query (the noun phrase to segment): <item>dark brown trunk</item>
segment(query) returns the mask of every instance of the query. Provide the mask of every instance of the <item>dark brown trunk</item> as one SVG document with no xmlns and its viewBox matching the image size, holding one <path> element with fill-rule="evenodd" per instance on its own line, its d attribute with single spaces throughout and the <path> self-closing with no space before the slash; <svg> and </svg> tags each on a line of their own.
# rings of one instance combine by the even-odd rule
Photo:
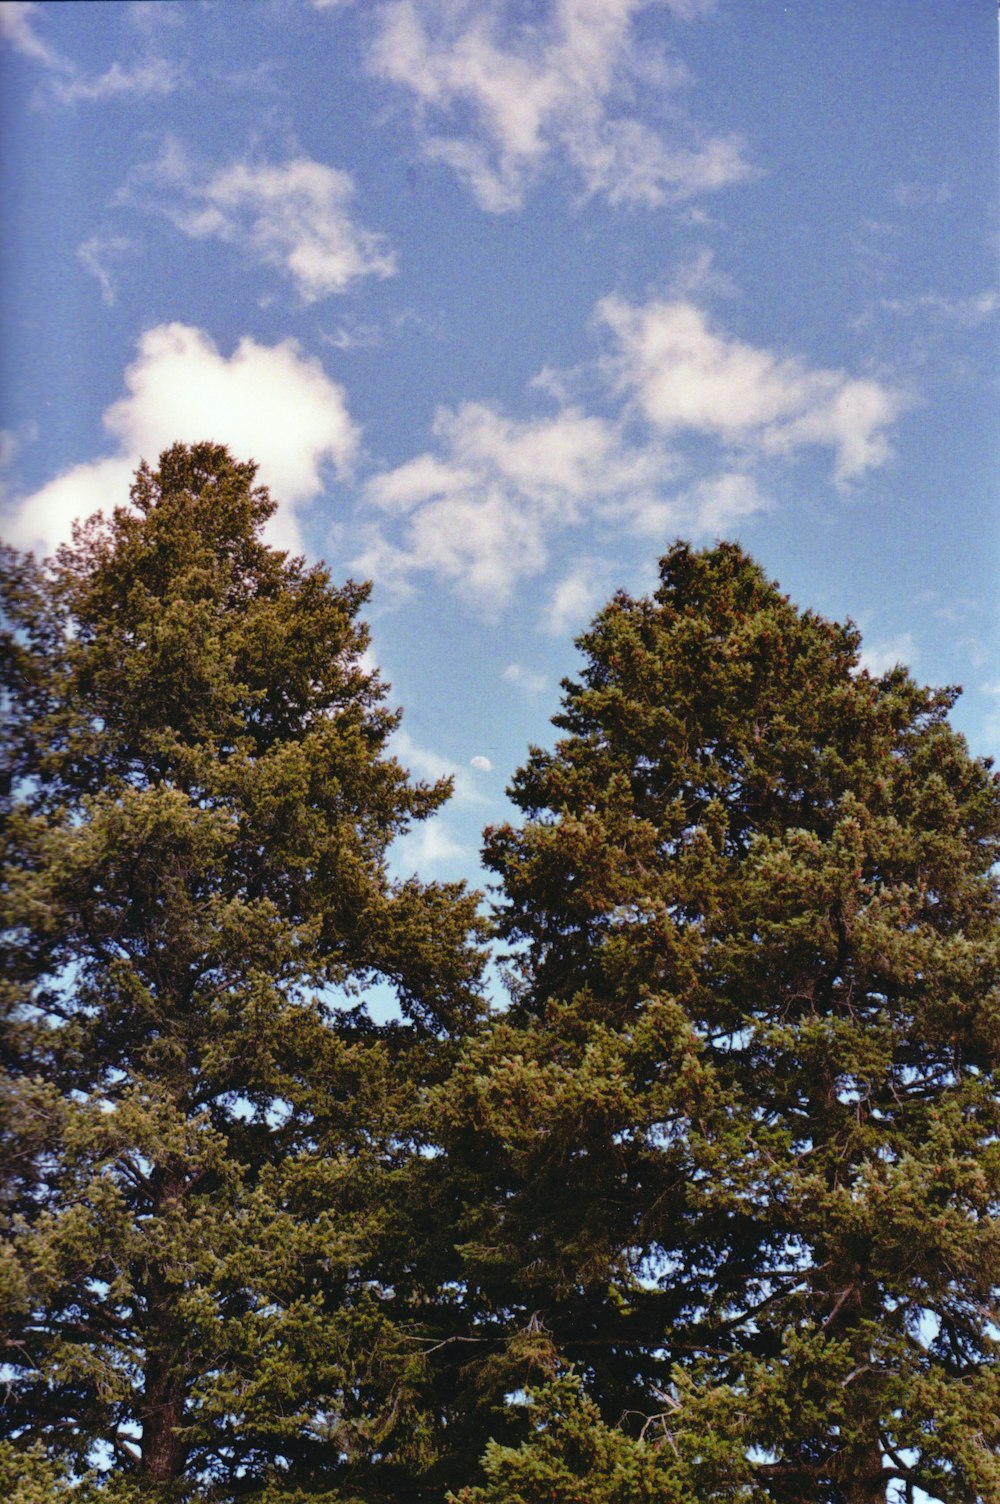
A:
<svg viewBox="0 0 1000 1504">
<path fill-rule="evenodd" d="M 184 1405 L 183 1382 L 169 1363 L 161 1364 L 154 1358 L 147 1362 L 146 1396 L 142 1414 L 143 1431 L 141 1445 L 143 1475 L 151 1484 L 162 1485 L 176 1482 L 183 1472 L 186 1459 L 186 1449 L 179 1435 Z"/>
<path fill-rule="evenodd" d="M 881 1448 L 877 1441 L 853 1449 L 845 1461 L 842 1477 L 845 1504 L 885 1504 L 885 1476 L 882 1464 L 883 1460 Z"/>
<path fill-rule="evenodd" d="M 833 1475 L 841 1490 L 844 1504 L 885 1504 L 886 1486 L 879 1426 L 879 1392 L 876 1375 L 869 1363 L 870 1352 L 864 1326 L 873 1319 L 870 1278 L 867 1269 L 858 1257 L 851 1258 L 840 1248 L 828 1260 L 827 1276 L 831 1286 L 824 1292 L 827 1308 L 822 1325 L 830 1335 L 848 1343 L 854 1354 L 855 1368 L 843 1383 L 847 1393 L 846 1431 L 852 1440 L 834 1455 Z"/>
<path fill-rule="evenodd" d="M 184 1325 L 177 1312 L 177 1300 L 181 1292 L 160 1263 L 148 1265 L 146 1284 L 146 1344 L 144 1401 L 142 1407 L 141 1472 L 149 1484 L 159 1487 L 177 1482 L 182 1477 L 187 1459 L 187 1446 L 181 1435 L 185 1404 Z M 175 1207 L 183 1194 L 184 1178 L 182 1171 L 176 1164 L 154 1170 L 154 1210 L 160 1214 Z"/>
</svg>

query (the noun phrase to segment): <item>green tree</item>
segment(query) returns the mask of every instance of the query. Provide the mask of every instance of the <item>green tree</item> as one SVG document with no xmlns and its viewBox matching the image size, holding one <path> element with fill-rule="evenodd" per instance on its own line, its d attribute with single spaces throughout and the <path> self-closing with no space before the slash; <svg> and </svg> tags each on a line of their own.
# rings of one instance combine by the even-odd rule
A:
<svg viewBox="0 0 1000 1504">
<path fill-rule="evenodd" d="M 454 1041 L 479 1013 L 476 903 L 459 886 L 390 881 L 386 849 L 399 833 L 439 808 L 448 786 L 414 784 L 385 748 L 399 716 L 384 706 L 384 687 L 363 662 L 365 586 L 332 587 L 327 573 L 264 545 L 260 532 L 275 507 L 248 465 L 208 444 L 175 447 L 138 472 L 129 507 L 89 523 L 46 565 L 8 553 L 3 576 L 4 613 L 3 1058 L 0 1303 L 7 1469 L 24 1495 L 136 1499 L 416 1499 L 435 1458 L 435 1404 L 428 1391 L 421 1252 L 412 1221 L 429 1170 L 426 1088 L 446 1073 Z M 364 997 L 373 982 L 394 990 L 399 1019 L 376 1023 Z"/>
<path fill-rule="evenodd" d="M 723 1418 L 706 1410 L 705 1397 L 687 1391 L 683 1407 L 671 1398 L 659 1412 L 643 1417 L 638 1435 L 604 1422 L 597 1405 L 586 1394 L 579 1376 L 571 1372 L 560 1375 L 525 1399 L 531 1437 L 519 1446 L 487 1445 L 484 1461 L 485 1484 L 448 1496 L 452 1504 L 693 1504 L 723 1504 L 751 1504 L 755 1495 L 747 1480 L 750 1469 L 731 1441 L 720 1438 L 718 1422 Z"/>
<path fill-rule="evenodd" d="M 1000 790 L 988 763 L 973 760 L 947 718 L 955 694 L 919 688 L 901 668 L 877 678 L 860 668 L 858 632 L 796 609 L 735 545 L 695 552 L 679 544 L 662 560 L 660 586 L 650 599 L 617 594 L 579 642 L 585 662 L 578 682 L 567 682 L 555 750 L 534 749 L 511 787 L 525 823 L 487 831 L 486 861 L 500 879 L 499 923 L 512 949 L 512 1008 L 471 1043 L 442 1097 L 449 1157 L 465 1178 L 464 1247 L 468 1296 L 484 1338 L 479 1383 L 510 1395 L 533 1379 L 501 1346 L 515 1328 L 547 1332 L 555 1365 L 574 1365 L 604 1420 L 633 1438 L 667 1402 L 676 1437 L 701 1436 L 738 1490 L 782 1504 L 875 1504 L 924 1492 L 952 1504 L 1000 1497 L 1000 1372 L 996 1366 L 1000 1261 L 1000 1114 L 994 1080 L 1000 1042 L 998 858 Z M 491 1476 L 521 1486 L 526 1453 L 492 1449 Z M 526 1445 L 533 1459 L 557 1446 L 549 1419 Z M 554 1463 L 551 1498 L 570 1497 Z"/>
</svg>

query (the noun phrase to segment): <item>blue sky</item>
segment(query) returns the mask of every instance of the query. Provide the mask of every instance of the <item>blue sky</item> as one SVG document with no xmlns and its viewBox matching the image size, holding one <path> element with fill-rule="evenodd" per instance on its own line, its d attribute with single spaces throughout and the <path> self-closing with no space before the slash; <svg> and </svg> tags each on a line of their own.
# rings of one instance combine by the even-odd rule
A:
<svg viewBox="0 0 1000 1504">
<path fill-rule="evenodd" d="M 479 830 L 508 813 L 503 788 L 531 742 L 548 742 L 560 677 L 575 672 L 574 636 L 615 588 L 650 589 L 658 557 L 674 538 L 738 537 L 799 604 L 859 623 L 873 668 L 905 660 L 922 681 L 965 685 L 956 719 L 978 754 L 1000 751 L 997 463 L 997 21 L 993 0 L 796 0 L 167 0 L 145 3 L 0 3 L 1 168 L 4 193 L 0 399 L 3 534 L 23 547 L 51 548 L 79 515 L 126 500 L 131 469 L 174 440 L 218 439 L 256 460 L 280 505 L 274 540 L 328 561 L 335 578 L 372 577 L 372 650 L 406 715 L 395 750 L 420 777 L 453 772 L 457 794 L 442 816 L 400 847 L 399 868 L 476 880 Z"/>
</svg>

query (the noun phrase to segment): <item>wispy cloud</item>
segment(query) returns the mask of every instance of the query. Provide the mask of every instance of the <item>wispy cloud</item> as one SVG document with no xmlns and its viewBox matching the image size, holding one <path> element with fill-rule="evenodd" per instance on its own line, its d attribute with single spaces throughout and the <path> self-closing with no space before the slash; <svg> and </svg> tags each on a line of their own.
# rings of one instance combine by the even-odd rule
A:
<svg viewBox="0 0 1000 1504">
<path fill-rule="evenodd" d="M 483 806 L 489 803 L 484 787 L 484 774 L 492 770 L 492 762 L 482 754 L 474 754 L 464 766 L 420 743 L 402 726 L 392 734 L 387 749 L 416 779 L 433 783 L 445 778 L 452 779 L 453 789 L 447 812 L 421 823 L 392 845 L 391 861 L 393 869 L 404 876 L 415 870 L 423 875 L 439 875 L 467 863 L 474 855 L 474 848 L 467 846 L 455 836 L 452 816 L 458 816 L 460 823 L 466 823 L 470 817 L 477 828 L 481 824 Z M 460 820 L 464 811 L 466 822 Z"/>
<path fill-rule="evenodd" d="M 946 182 L 931 183 L 915 181 L 897 183 L 893 191 L 893 200 L 902 209 L 940 209 L 949 203 L 953 196 L 951 186 Z"/>
<path fill-rule="evenodd" d="M 988 290 L 981 293 L 963 297 L 953 297 L 932 293 L 906 298 L 882 298 L 881 305 L 886 311 L 905 317 L 925 314 L 934 319 L 968 328 L 973 328 L 989 320 L 1000 308 L 1000 292 Z"/>
<path fill-rule="evenodd" d="M 398 728 L 388 742 L 391 753 L 415 778 L 434 783 L 446 778 L 453 781 L 452 803 L 456 806 L 483 804 L 484 797 L 470 768 L 480 772 L 490 770 L 483 768 L 482 763 L 489 761 L 477 754 L 470 759 L 468 765 L 462 765 L 417 742 L 405 728 Z"/>
<path fill-rule="evenodd" d="M 116 291 L 111 266 L 115 259 L 124 255 L 133 248 L 133 242 L 124 236 L 107 236 L 95 235 L 83 242 L 77 249 L 77 259 L 87 272 L 96 278 L 100 286 L 103 300 L 108 306 L 114 306 Z"/>
<path fill-rule="evenodd" d="M 608 366 L 621 392 L 631 396 L 647 420 L 665 435 L 687 430 L 716 436 L 726 443 L 767 454 L 787 455 L 805 446 L 825 446 L 834 450 L 836 481 L 841 485 L 886 462 L 891 452 L 885 431 L 905 405 L 902 393 L 872 378 L 852 378 L 842 371 L 810 367 L 804 360 L 757 347 L 711 328 L 703 311 L 687 300 L 652 302 L 637 308 L 614 296 L 598 304 L 598 319 L 612 332 L 617 348 Z"/>
<path fill-rule="evenodd" d="M 104 73 L 92 78 L 77 74 L 53 81 L 53 93 L 61 103 L 70 105 L 82 102 L 98 102 L 116 98 L 134 98 L 169 95 L 179 87 L 181 76 L 176 68 L 164 58 L 151 58 L 126 67 L 115 61 Z"/>
<path fill-rule="evenodd" d="M 180 26 L 183 22 L 183 5 L 172 3 L 172 0 L 131 0 L 128 9 L 128 16 L 132 25 L 145 34 L 149 34 L 158 29 Z"/>
<path fill-rule="evenodd" d="M 203 331 L 174 322 L 149 330 L 140 340 L 136 360 L 125 372 L 125 394 L 104 412 L 102 424 L 117 444 L 113 455 L 74 467 L 39 490 L 17 502 L 3 531 L 19 546 L 51 548 L 68 536 L 73 520 L 126 503 L 132 472 L 140 458 L 154 459 L 174 441 L 193 442 L 207 439 L 228 444 L 239 457 L 254 457 L 260 464 L 260 479 L 271 486 L 280 510 L 270 526 L 271 541 L 297 551 L 301 548 L 297 511 L 322 491 L 326 465 L 345 472 L 354 458 L 360 433 L 349 415 L 343 390 L 328 378 L 318 362 L 304 355 L 292 339 L 270 347 L 245 337 L 227 359 Z"/>
<path fill-rule="evenodd" d="M 913 633 L 906 632 L 889 639 L 866 641 L 860 653 L 858 667 L 865 670 L 874 677 L 879 677 L 899 665 L 910 666 L 917 655 Z"/>
<path fill-rule="evenodd" d="M 505 681 L 514 685 L 530 695 L 536 695 L 541 693 L 548 687 L 548 680 L 546 675 L 515 661 L 510 663 L 504 668 L 502 676 Z"/>
<path fill-rule="evenodd" d="M 71 65 L 44 41 L 35 28 L 35 21 L 41 18 L 42 6 L 25 0 L 0 0 L 0 35 L 22 55 L 53 69 L 68 69 Z"/>
<path fill-rule="evenodd" d="M 557 637 L 564 637 L 591 616 L 607 592 L 606 569 L 591 557 L 577 561 L 571 570 L 560 579 L 551 590 L 543 612 L 543 625 L 548 633 Z"/>
<path fill-rule="evenodd" d="M 416 872 L 425 878 L 444 873 L 464 872 L 475 853 L 472 849 L 462 844 L 452 835 L 446 815 L 436 815 L 423 822 L 416 829 L 394 842 L 391 854 L 392 868 L 404 877 Z"/>
<path fill-rule="evenodd" d="M 415 109 L 415 124 L 424 154 L 451 167 L 468 185 L 483 208 L 497 213 L 519 207 L 531 182 L 555 164 L 569 164 L 586 195 L 603 194 L 611 203 L 657 205 L 719 189 L 753 175 L 740 138 L 707 134 L 675 118 L 669 132 L 654 130 L 629 110 L 639 92 L 661 97 L 685 82 L 685 71 L 665 55 L 639 46 L 633 22 L 649 0 L 549 0 L 525 11 L 506 0 L 393 0 L 381 6 L 369 63 L 375 74 L 409 91 Z M 703 0 L 654 0 L 685 21 L 712 7 Z"/>
<path fill-rule="evenodd" d="M 179 87 L 181 76 L 171 63 L 160 57 L 149 57 L 126 66 L 116 60 L 104 73 L 90 77 L 83 74 L 73 62 L 47 43 L 36 28 L 43 17 L 44 8 L 27 0 L 0 0 L 0 35 L 22 55 L 42 65 L 50 74 L 51 96 L 64 105 L 119 99 L 169 95 Z"/>
<path fill-rule="evenodd" d="M 385 237 L 356 224 L 350 211 L 355 188 L 351 174 L 302 156 L 278 165 L 238 161 L 214 171 L 193 164 L 176 141 L 169 139 L 159 159 L 135 172 L 122 192 L 122 200 L 165 213 L 179 229 L 195 239 L 216 238 L 235 245 L 256 261 L 279 269 L 293 281 L 307 303 L 345 290 L 358 279 L 369 276 L 386 278 L 396 272 L 396 258 Z"/>
</svg>

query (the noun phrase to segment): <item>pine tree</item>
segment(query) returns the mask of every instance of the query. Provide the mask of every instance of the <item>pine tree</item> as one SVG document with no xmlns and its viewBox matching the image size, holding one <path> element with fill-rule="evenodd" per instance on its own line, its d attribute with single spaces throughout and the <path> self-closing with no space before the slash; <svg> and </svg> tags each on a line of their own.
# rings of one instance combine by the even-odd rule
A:
<svg viewBox="0 0 1000 1504">
<path fill-rule="evenodd" d="M 578 683 L 567 681 L 555 750 L 534 749 L 511 787 L 525 823 L 487 832 L 486 861 L 500 879 L 499 923 L 512 949 L 512 1006 L 488 1034 L 471 1042 L 445 1093 L 449 1156 L 465 1177 L 467 1290 L 485 1339 L 479 1382 L 509 1396 L 547 1380 L 498 1356 L 514 1328 L 546 1333 L 551 1373 L 577 1372 L 603 1420 L 633 1439 L 665 1407 L 677 1448 L 701 1447 L 730 1469 L 731 1496 L 794 1504 L 874 1504 L 926 1495 L 953 1504 L 1000 1497 L 1000 1370 L 996 1367 L 1000 1260 L 1000 1119 L 995 1074 L 1000 1043 L 1000 909 L 994 864 L 1000 850 L 1000 788 L 987 763 L 974 760 L 947 719 L 955 694 L 919 688 L 902 668 L 877 678 L 859 667 L 858 632 L 796 609 L 736 545 L 698 552 L 679 544 L 662 560 L 660 586 L 650 599 L 617 594 L 579 642 L 585 660 Z M 557 1427 L 581 1425 L 558 1396 L 525 1452 L 494 1447 L 487 1459 L 493 1486 L 534 1503 L 566 1496 Z"/>
<path fill-rule="evenodd" d="M 275 506 L 248 465 L 208 443 L 172 449 L 138 472 L 129 507 L 87 525 L 45 566 L 9 552 L 4 571 L 3 1059 L 0 1304 L 7 1473 L 24 1497 L 158 1501 L 416 1499 L 436 1456 L 421 1309 L 426 1299 L 411 1214 L 421 1203 L 426 1087 L 444 1076 L 454 1040 L 479 1013 L 475 902 L 457 886 L 390 881 L 385 858 L 392 839 L 440 806 L 448 786 L 414 784 L 385 748 L 398 719 L 362 658 L 367 636 L 357 619 L 367 588 L 331 585 L 327 572 L 265 546 L 260 532 Z M 365 1005 L 365 989 L 375 981 L 394 989 L 400 1019 L 376 1024 Z"/>
</svg>

